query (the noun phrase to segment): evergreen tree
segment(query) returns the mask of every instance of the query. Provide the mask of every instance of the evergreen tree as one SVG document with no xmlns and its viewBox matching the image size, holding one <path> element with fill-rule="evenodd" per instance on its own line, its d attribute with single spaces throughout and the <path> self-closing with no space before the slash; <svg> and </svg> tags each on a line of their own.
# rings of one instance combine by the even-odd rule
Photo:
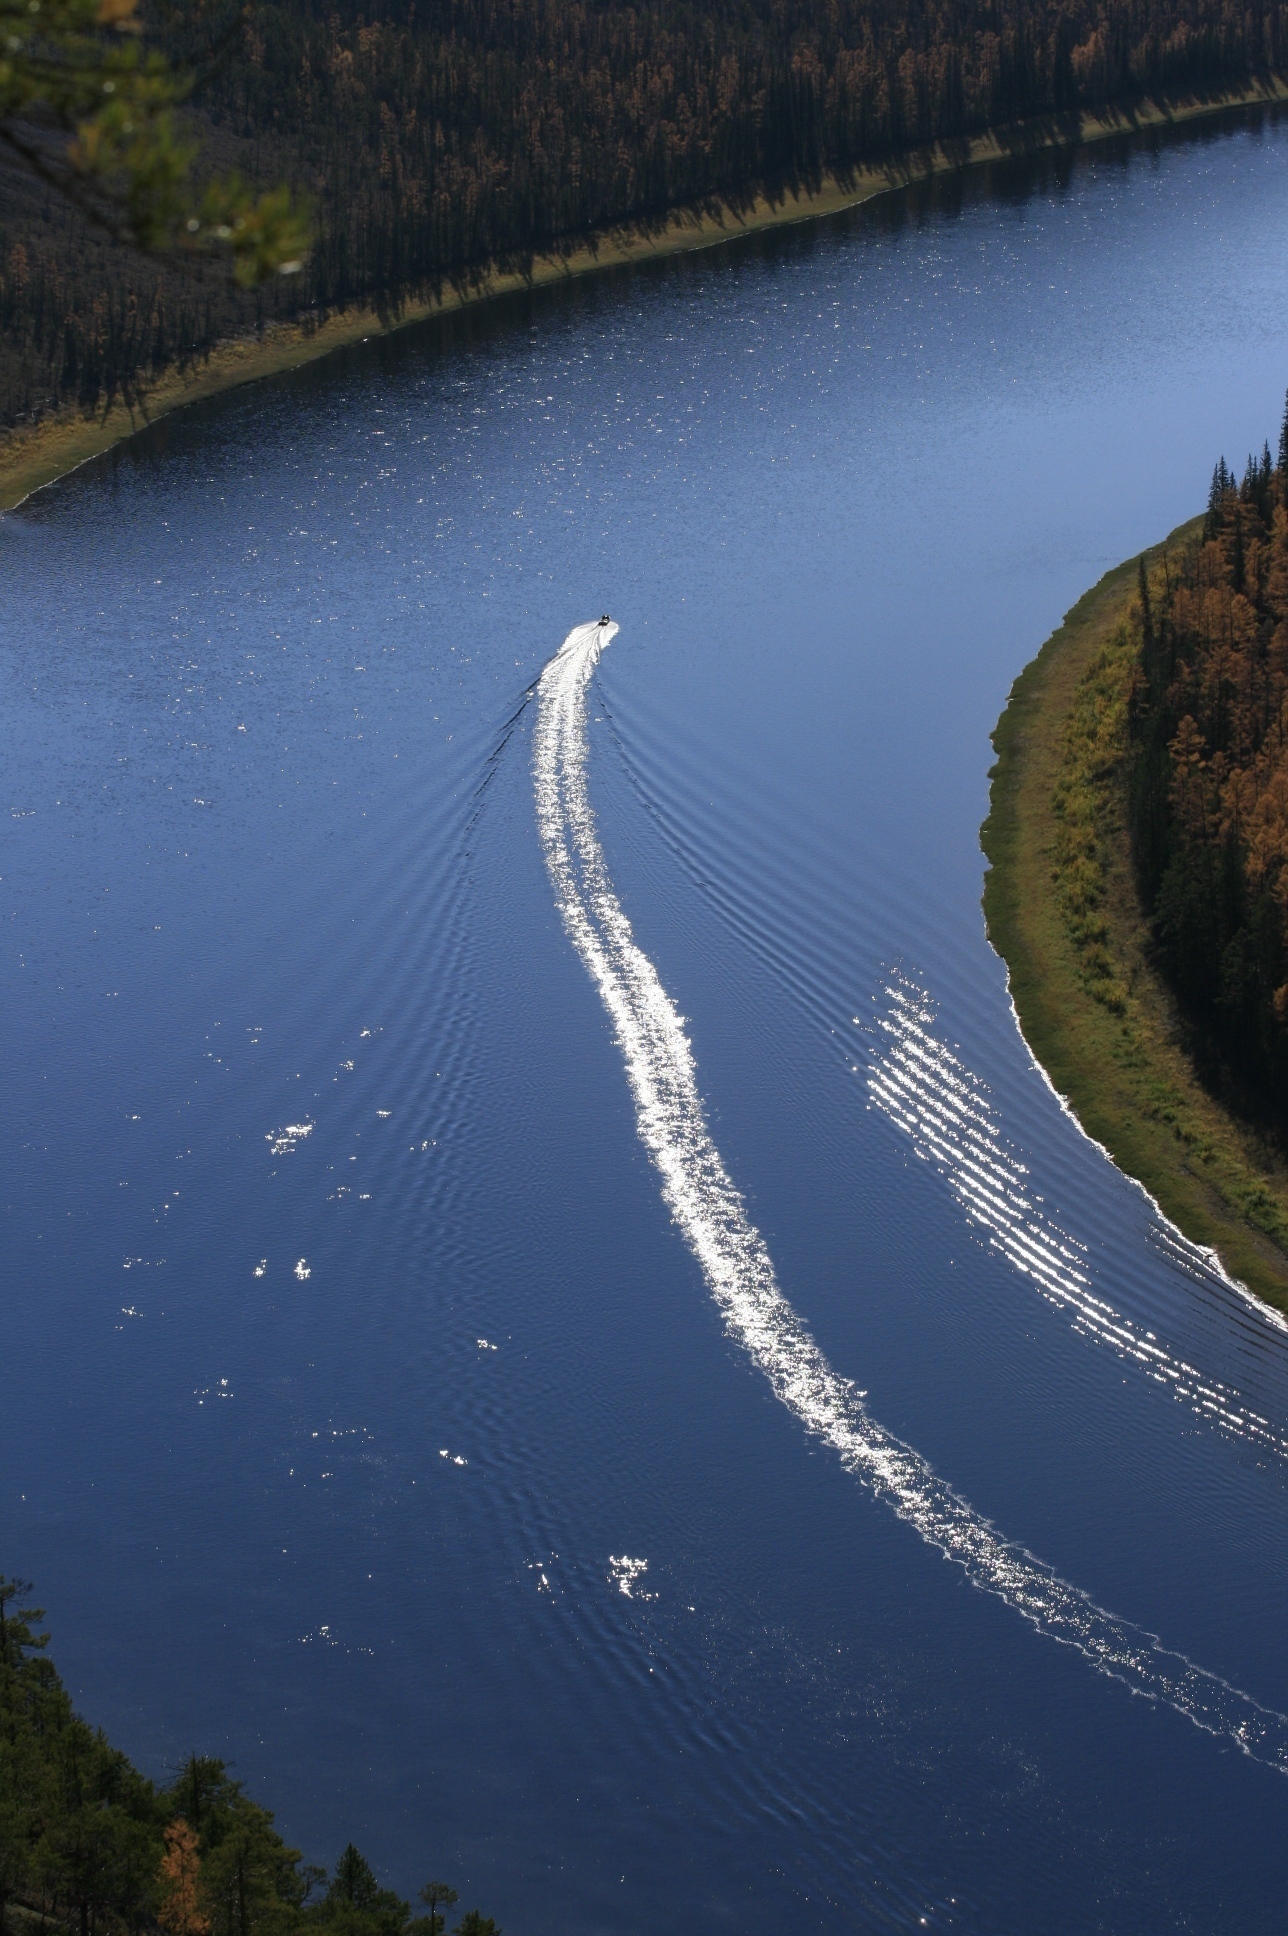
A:
<svg viewBox="0 0 1288 1936">
<path fill-rule="evenodd" d="M 328 1892 L 327 1901 L 342 1902 L 359 1909 L 367 1908 L 378 1897 L 379 1891 L 374 1872 L 354 1844 L 349 1843 L 341 1854 Z"/>
<path fill-rule="evenodd" d="M 224 1762 L 218 1758 L 198 1756 L 194 1753 L 189 1756 L 170 1792 L 176 1812 L 186 1820 L 196 1834 L 209 1840 L 212 1834 L 217 1838 L 219 1824 L 233 1807 L 241 1787 L 227 1776 Z"/>
<path fill-rule="evenodd" d="M 1206 539 L 1212 538 L 1220 528 L 1222 516 L 1224 499 L 1229 485 L 1228 472 L 1223 456 L 1214 467 L 1208 497 L 1204 534 Z"/>
<path fill-rule="evenodd" d="M 438 1913 L 453 1907 L 459 1899 L 457 1891 L 443 1882 L 431 1880 L 423 1885 L 419 1892 L 420 1901 L 424 1902 L 429 1912 L 428 1917 L 424 1920 L 424 1936 L 441 1936 L 445 1928 L 445 1915 Z"/>
<path fill-rule="evenodd" d="M 304 1892 L 298 1872 L 300 1852 L 287 1846 L 272 1826 L 272 1814 L 239 1793 L 226 1821 L 220 1824 L 218 1836 L 202 1860 L 202 1907 L 210 1918 L 211 1936 L 289 1936 L 296 1929 Z"/>
<path fill-rule="evenodd" d="M 1274 463 L 1268 443 L 1249 462 L 1237 491 L 1223 459 L 1215 469 L 1201 541 L 1153 575 L 1143 563 L 1139 570 L 1140 656 L 1127 708 L 1132 746 L 1129 799 L 1132 850 L 1142 902 L 1152 925 L 1158 960 L 1191 1027 L 1190 1039 L 1205 1078 L 1246 1114 L 1288 1135 L 1288 557 L 1288 471 Z M 1288 416 L 1279 452 L 1288 457 Z"/>
<path fill-rule="evenodd" d="M 392 1891 L 381 1887 L 370 1865 L 351 1842 L 342 1853 L 324 1898 L 310 1914 L 327 1927 L 328 1936 L 406 1936 L 412 1926 L 409 1904 Z"/>
<path fill-rule="evenodd" d="M 0 1936 L 12 1925 L 14 1903 L 40 1914 L 45 1936 L 138 1936 L 158 1927 L 169 1936 L 437 1936 L 442 1936 L 443 1909 L 456 1901 L 455 1893 L 438 1882 L 425 1885 L 430 1917 L 412 1922 L 409 1904 L 381 1885 L 357 1847 L 347 1845 L 321 1901 L 307 1902 L 325 1872 L 301 1864 L 299 1852 L 284 1842 L 269 1811 L 248 1797 L 220 1759 L 191 1754 L 168 1791 L 160 1791 L 76 1714 L 46 1652 L 47 1636 L 34 1631 L 42 1611 L 24 1603 L 31 1587 L 0 1574 Z M 493 1927 L 480 1919 L 479 1936 Z"/>
</svg>

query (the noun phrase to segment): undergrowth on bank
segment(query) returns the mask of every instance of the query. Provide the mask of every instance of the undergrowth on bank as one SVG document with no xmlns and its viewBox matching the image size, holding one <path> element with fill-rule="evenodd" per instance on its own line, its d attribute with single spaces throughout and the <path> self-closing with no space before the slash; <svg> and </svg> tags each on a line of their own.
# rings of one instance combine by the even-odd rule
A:
<svg viewBox="0 0 1288 1936">
<path fill-rule="evenodd" d="M 1222 1196 L 1281 1247 L 1288 1248 L 1288 1206 L 1231 1146 L 1223 1148 L 1206 1115 L 1158 1057 L 1158 989 L 1150 989 L 1153 1001 L 1141 1001 L 1140 939 L 1113 909 L 1113 889 L 1128 893 L 1125 814 L 1129 695 L 1141 644 L 1141 608 L 1138 596 L 1092 659 L 1078 684 L 1061 738 L 1060 761 L 1050 796 L 1056 832 L 1051 855 L 1051 878 L 1084 993 L 1118 1023 L 1113 1048 L 1116 1061 L 1136 1076 L 1143 1114 L 1168 1128 L 1190 1162 L 1199 1165 Z"/>
</svg>

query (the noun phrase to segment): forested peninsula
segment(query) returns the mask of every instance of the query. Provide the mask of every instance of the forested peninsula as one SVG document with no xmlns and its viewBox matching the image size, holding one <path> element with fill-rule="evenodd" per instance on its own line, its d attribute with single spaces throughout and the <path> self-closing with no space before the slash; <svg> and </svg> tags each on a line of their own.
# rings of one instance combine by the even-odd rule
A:
<svg viewBox="0 0 1288 1936">
<path fill-rule="evenodd" d="M 1288 1308 L 1288 411 L 1273 456 L 1268 442 L 1237 480 L 1222 457 L 1212 478 L 1207 511 L 1152 552 L 1117 568 L 1079 603 L 1016 683 L 993 738 L 998 755 L 982 843 L 990 863 L 983 900 L 990 938 L 1006 961 L 1019 1020 L 1029 1044 L 1081 1121 L 1193 1241 L 1216 1249 L 1229 1272 L 1271 1303 Z"/>
<path fill-rule="evenodd" d="M 369 1864 L 351 1842 L 340 1855 L 333 1874 L 307 1863 L 279 1835 L 271 1812 L 252 1799 L 219 1759 L 189 1753 L 169 1786 L 158 1787 L 76 1713 L 46 1650 L 48 1637 L 34 1631 L 43 1610 L 14 1604 L 31 1592 L 27 1584 L 0 1575 L 0 1936 L 443 1936 L 458 1893 L 444 1882 L 428 1881 L 419 1892 L 426 1913 L 416 1915 L 394 1891 L 380 1886 Z M 454 1924 L 454 1936 L 502 1936 L 494 1920 L 471 1908 Z"/>
<path fill-rule="evenodd" d="M 0 445 L 54 417 L 173 397 L 177 379 L 205 368 L 216 346 L 257 341 L 278 325 L 279 362 L 343 337 L 346 316 L 358 334 L 495 287 L 647 247 L 691 244 L 737 227 L 858 199 L 896 181 L 993 152 L 1068 142 L 1237 100 L 1280 98 L 1288 62 L 1288 0 L 1129 0 L 930 0 L 918 7 L 867 0 L 603 0 L 263 0 L 184 110 L 208 166 L 237 169 L 253 184 L 289 183 L 312 201 L 316 239 L 301 272 L 242 291 L 213 263 L 147 260 L 110 242 L 48 188 L 0 157 Z M 184 10 L 156 8 L 155 33 L 182 62 Z M 217 385 L 272 365 L 240 354 L 219 366 Z"/>
</svg>

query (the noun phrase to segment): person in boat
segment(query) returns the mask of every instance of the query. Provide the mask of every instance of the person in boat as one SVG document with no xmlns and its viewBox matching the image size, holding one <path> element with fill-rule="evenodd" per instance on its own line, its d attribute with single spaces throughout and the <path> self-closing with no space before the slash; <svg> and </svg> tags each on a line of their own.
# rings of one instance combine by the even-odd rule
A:
<svg viewBox="0 0 1288 1936">
<path fill-rule="evenodd" d="M 601 626 L 609 624 L 611 622 L 609 614 L 605 613 L 601 617 L 599 622 Z"/>
</svg>

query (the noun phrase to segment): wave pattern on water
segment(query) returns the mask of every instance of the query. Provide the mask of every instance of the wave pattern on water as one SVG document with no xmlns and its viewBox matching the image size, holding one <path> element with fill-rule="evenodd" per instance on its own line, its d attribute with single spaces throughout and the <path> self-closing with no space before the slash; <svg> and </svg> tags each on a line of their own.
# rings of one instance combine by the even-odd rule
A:
<svg viewBox="0 0 1288 1936">
<path fill-rule="evenodd" d="M 866 1082 L 872 1101 L 909 1139 L 918 1155 L 934 1165 L 976 1229 L 1055 1306 L 1069 1313 L 1075 1330 L 1133 1362 L 1197 1414 L 1230 1433 L 1282 1456 L 1288 1456 L 1288 1438 L 1269 1419 L 1252 1409 L 1234 1387 L 1203 1373 L 1154 1334 L 1118 1311 L 1093 1284 L 1086 1247 L 1054 1223 L 1029 1183 L 1027 1169 L 1004 1139 L 985 1085 L 934 1032 L 935 1008 L 928 992 L 895 970 L 884 985 L 885 1008 L 876 1016 Z M 1201 1253 L 1160 1224 L 1157 1239 L 1174 1262 L 1194 1273 L 1206 1263 Z"/>
<path fill-rule="evenodd" d="M 702 1271 L 728 1331 L 767 1378 L 776 1396 L 857 1477 L 945 1557 L 962 1566 L 973 1585 L 1004 1600 L 1045 1636 L 1078 1649 L 1097 1669 L 1148 1699 L 1168 1704 L 1200 1729 L 1235 1744 L 1246 1754 L 1288 1775 L 1288 1718 L 1162 1645 L 1156 1636 L 1102 1608 L 1026 1550 L 1007 1541 L 911 1449 L 871 1417 L 856 1386 L 833 1369 L 777 1284 L 772 1260 L 708 1132 L 685 1023 L 634 936 L 608 874 L 587 787 L 586 689 L 616 626 L 607 623 L 576 626 L 541 674 L 534 746 L 534 782 L 539 833 L 561 920 L 610 1017 L 634 1098 L 639 1135 L 658 1171 L 664 1199 Z"/>
</svg>

